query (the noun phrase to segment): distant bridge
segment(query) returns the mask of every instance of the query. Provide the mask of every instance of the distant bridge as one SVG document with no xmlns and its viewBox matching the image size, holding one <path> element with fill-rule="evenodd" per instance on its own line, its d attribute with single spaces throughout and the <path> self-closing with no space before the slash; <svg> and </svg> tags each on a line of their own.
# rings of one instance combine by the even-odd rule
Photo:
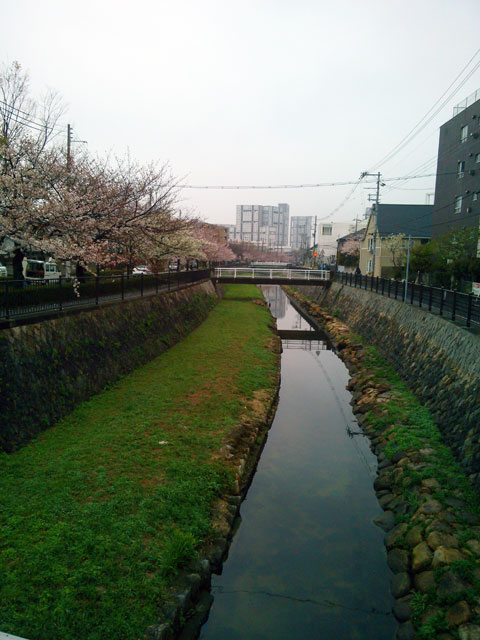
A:
<svg viewBox="0 0 480 640">
<path fill-rule="evenodd" d="M 219 282 L 242 284 L 282 284 L 303 285 L 307 284 L 311 285 L 326 286 L 330 283 L 331 277 L 331 272 L 327 270 L 294 269 L 280 268 L 216 268 L 213 275 L 213 279 Z"/>
</svg>

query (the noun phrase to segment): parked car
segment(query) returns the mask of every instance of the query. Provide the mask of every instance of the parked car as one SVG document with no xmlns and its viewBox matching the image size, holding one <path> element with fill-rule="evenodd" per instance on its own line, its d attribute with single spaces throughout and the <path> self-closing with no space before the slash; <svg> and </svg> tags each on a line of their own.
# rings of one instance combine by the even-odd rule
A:
<svg viewBox="0 0 480 640">
<path fill-rule="evenodd" d="M 6 278 L 8 274 L 7 271 L 7 267 L 3 265 L 0 262 L 0 278 Z"/>
<path fill-rule="evenodd" d="M 132 275 L 147 275 L 151 274 L 151 270 L 145 265 L 140 265 L 133 268 Z"/>
<path fill-rule="evenodd" d="M 37 282 L 42 282 L 50 280 L 55 280 L 61 277 L 61 272 L 54 261 L 49 260 L 47 261 L 37 260 L 26 258 L 22 261 L 23 270 L 23 274 L 26 281 Z"/>
<path fill-rule="evenodd" d="M 169 270 L 171 271 L 177 271 L 179 266 L 177 262 L 174 262 L 169 264 Z"/>
</svg>

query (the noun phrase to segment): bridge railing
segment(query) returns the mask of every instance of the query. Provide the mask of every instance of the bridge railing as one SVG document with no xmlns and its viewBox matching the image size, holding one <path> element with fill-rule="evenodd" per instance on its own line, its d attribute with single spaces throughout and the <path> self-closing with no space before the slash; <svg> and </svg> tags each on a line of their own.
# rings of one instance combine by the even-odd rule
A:
<svg viewBox="0 0 480 640">
<path fill-rule="evenodd" d="M 338 273 L 336 279 L 342 284 L 366 290 L 398 300 L 407 304 L 414 305 L 447 318 L 453 321 L 458 320 L 464 321 L 467 327 L 480 325 L 480 299 L 472 293 L 467 294 L 452 290 L 397 280 L 351 273 Z"/>
<path fill-rule="evenodd" d="M 240 267 L 238 268 L 216 268 L 214 274 L 214 278 L 234 278 L 269 279 L 274 280 L 278 279 L 287 280 L 320 280 L 325 281 L 330 280 L 331 272 L 327 270 L 291 269 L 267 268 L 246 268 Z"/>
</svg>

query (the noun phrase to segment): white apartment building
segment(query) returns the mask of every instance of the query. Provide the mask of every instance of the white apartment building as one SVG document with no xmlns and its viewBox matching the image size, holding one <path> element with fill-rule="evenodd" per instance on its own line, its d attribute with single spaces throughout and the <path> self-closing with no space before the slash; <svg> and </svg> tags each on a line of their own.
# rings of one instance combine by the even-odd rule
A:
<svg viewBox="0 0 480 640">
<path fill-rule="evenodd" d="M 229 239 L 234 241 L 251 243 L 260 247 L 271 248 L 284 247 L 288 245 L 289 215 L 289 205 L 285 203 L 280 203 L 275 206 L 253 205 L 237 205 L 236 210 L 236 220 L 235 231 L 230 231 Z"/>
<path fill-rule="evenodd" d="M 292 250 L 306 250 L 312 246 L 313 242 L 313 216 L 292 216 L 290 220 L 290 246 Z"/>
<path fill-rule="evenodd" d="M 319 262 L 324 262 L 328 264 L 332 264 L 336 261 L 337 245 L 337 240 L 354 231 L 366 226 L 366 220 L 360 220 L 357 225 L 355 222 L 348 222 L 320 221 L 317 225 L 316 242 Z"/>
</svg>

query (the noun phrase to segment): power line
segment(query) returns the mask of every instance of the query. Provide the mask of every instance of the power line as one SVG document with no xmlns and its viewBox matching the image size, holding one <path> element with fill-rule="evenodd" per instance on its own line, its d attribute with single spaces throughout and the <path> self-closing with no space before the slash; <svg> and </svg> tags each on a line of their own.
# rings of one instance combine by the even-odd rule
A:
<svg viewBox="0 0 480 640">
<path fill-rule="evenodd" d="M 60 125 L 58 126 L 49 126 L 27 112 L 20 109 L 9 104 L 0 98 L 0 104 L 7 108 L 10 112 L 11 115 L 15 116 L 17 122 L 23 126 L 26 126 L 32 128 L 37 128 L 38 131 L 45 131 L 43 130 L 55 131 L 58 133 L 63 133 L 65 128 Z"/>
<path fill-rule="evenodd" d="M 384 164 L 391 160 L 398 152 L 408 144 L 420 133 L 454 96 L 464 85 L 467 81 L 480 66 L 480 61 L 472 68 L 452 93 L 447 97 L 427 120 L 423 122 L 435 108 L 438 104 L 450 90 L 475 58 L 480 53 L 480 49 L 478 49 L 460 72 L 454 80 L 440 97 L 406 136 L 388 153 L 371 167 L 369 171 L 381 164 Z"/>
<path fill-rule="evenodd" d="M 176 188 L 183 189 L 227 190 L 255 190 L 294 189 L 311 188 L 332 187 L 354 185 L 354 187 L 349 195 L 344 200 L 351 196 L 362 180 L 354 181 L 337 181 L 309 184 L 310 183 L 275 185 L 199 185 L 179 184 Z M 433 173 L 385 178 L 381 177 L 383 182 L 392 182 L 404 180 L 417 179 L 439 175 L 451 175 L 457 172 L 448 172 L 439 174 Z M 376 184 L 376 180 L 365 180 L 363 184 Z"/>
<path fill-rule="evenodd" d="M 310 184 L 306 183 L 298 184 L 270 185 L 192 185 L 184 184 L 178 185 L 179 188 L 192 189 L 230 190 L 266 189 L 270 190 L 279 189 L 290 189 L 313 188 L 333 186 L 338 186 L 357 185 L 359 181 L 338 181 L 336 182 L 330 182 Z"/>
<path fill-rule="evenodd" d="M 7 109 L 7 111 L 2 112 L 7 115 L 12 115 L 15 119 L 15 123 L 22 125 L 40 132 L 44 130 L 46 127 L 32 120 L 29 120 L 18 114 L 14 112 L 11 106 L 1 100 L 0 101 Z"/>
<path fill-rule="evenodd" d="M 361 182 L 365 179 L 366 175 L 362 174 L 361 174 L 360 178 L 354 185 L 352 189 L 347 195 L 344 199 L 331 213 L 328 217 L 332 216 L 340 210 L 348 201 L 351 198 Z"/>
<path fill-rule="evenodd" d="M 412 188 L 406 188 L 404 187 L 394 186 L 393 185 L 389 187 L 389 190 L 395 190 L 414 191 L 424 191 L 433 189 L 433 187 Z"/>
<path fill-rule="evenodd" d="M 433 157 L 426 161 L 425 161 L 414 169 L 402 179 L 400 179 L 395 182 L 386 189 L 386 193 L 395 188 L 395 184 L 399 185 L 402 184 L 406 184 L 410 179 L 410 175 L 418 174 L 418 172 L 422 172 L 427 170 L 436 163 L 437 156 L 433 156 Z"/>
<path fill-rule="evenodd" d="M 438 161 L 438 155 L 436 154 L 429 159 L 425 161 L 410 172 L 411 174 L 423 172 L 436 165 Z M 443 152 L 447 153 L 459 147 L 459 143 L 458 140 L 454 140 L 445 148 Z M 408 176 L 398 181 L 398 184 L 406 184 L 410 179 Z M 384 193 L 387 193 L 393 189 L 398 187 L 390 184 Z M 437 174 L 440 175 L 446 175 L 444 174 Z"/>
</svg>

